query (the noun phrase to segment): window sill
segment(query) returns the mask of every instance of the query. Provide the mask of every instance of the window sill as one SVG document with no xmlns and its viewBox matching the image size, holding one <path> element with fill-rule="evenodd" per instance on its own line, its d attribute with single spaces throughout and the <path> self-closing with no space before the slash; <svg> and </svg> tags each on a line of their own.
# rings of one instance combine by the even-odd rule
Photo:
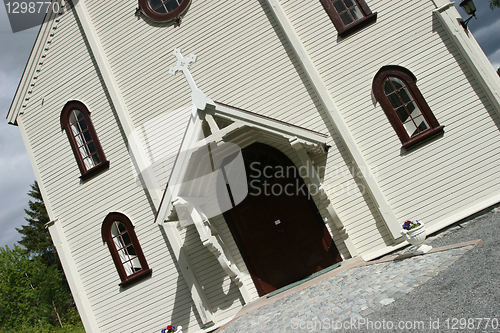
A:
<svg viewBox="0 0 500 333">
<path fill-rule="evenodd" d="M 129 285 L 132 283 L 140 280 L 147 276 L 150 276 L 152 273 L 152 269 L 146 269 L 135 273 L 129 276 L 119 284 L 119 286 L 124 287 Z"/>
<path fill-rule="evenodd" d="M 412 139 L 411 139 L 403 144 L 402 147 L 408 151 L 421 144 L 439 135 L 444 132 L 444 126 L 442 125 L 437 127 L 426 131 L 416 137 Z"/>
<path fill-rule="evenodd" d="M 110 164 L 109 161 L 106 161 L 94 167 L 86 172 L 80 176 L 80 179 L 85 180 L 95 175 L 103 170 L 108 169 Z"/>
<path fill-rule="evenodd" d="M 361 29 L 371 23 L 375 22 L 377 18 L 377 14 L 376 12 L 368 15 L 354 22 L 342 29 L 338 31 L 338 36 L 344 38 L 349 35 L 360 29 Z"/>
</svg>

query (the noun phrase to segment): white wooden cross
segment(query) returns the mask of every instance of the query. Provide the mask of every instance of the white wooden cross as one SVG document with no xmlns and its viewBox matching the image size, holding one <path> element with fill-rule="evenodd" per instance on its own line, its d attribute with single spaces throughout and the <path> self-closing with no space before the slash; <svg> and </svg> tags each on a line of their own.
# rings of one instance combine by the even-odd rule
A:
<svg viewBox="0 0 500 333">
<path fill-rule="evenodd" d="M 188 57 L 184 57 L 181 53 L 181 49 L 175 48 L 173 54 L 177 59 L 177 63 L 169 69 L 169 74 L 175 75 L 178 70 L 183 72 L 190 87 L 192 91 L 192 100 L 194 105 L 200 110 L 204 110 L 208 101 L 212 105 L 214 102 L 207 98 L 201 90 L 197 88 L 196 84 L 189 69 L 190 64 L 196 61 L 196 55 L 192 54 Z"/>
</svg>

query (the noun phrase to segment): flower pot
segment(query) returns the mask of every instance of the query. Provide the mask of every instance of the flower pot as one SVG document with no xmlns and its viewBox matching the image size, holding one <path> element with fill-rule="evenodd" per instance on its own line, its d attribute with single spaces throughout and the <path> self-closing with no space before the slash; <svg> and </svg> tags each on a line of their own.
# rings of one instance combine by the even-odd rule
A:
<svg viewBox="0 0 500 333">
<path fill-rule="evenodd" d="M 426 238 L 426 233 L 424 224 L 420 221 L 421 225 L 419 227 L 409 230 L 404 229 L 400 232 L 410 244 L 416 246 L 414 253 L 419 253 L 417 254 L 425 253 L 431 250 L 432 246 L 427 245 L 423 244 Z"/>
</svg>

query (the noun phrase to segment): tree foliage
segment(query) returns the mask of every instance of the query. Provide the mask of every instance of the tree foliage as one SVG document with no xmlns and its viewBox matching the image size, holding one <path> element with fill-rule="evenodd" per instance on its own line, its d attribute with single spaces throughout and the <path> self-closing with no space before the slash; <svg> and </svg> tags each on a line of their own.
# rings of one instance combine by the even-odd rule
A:
<svg viewBox="0 0 500 333">
<path fill-rule="evenodd" d="M 61 288 L 63 279 L 60 271 L 54 266 L 47 266 L 41 257 L 30 258 L 26 252 L 16 245 L 14 249 L 4 248 L 0 248 L 0 326 L 2 331 L 15 331 L 16 327 L 27 325 L 34 326 L 59 325 L 55 309 L 63 309 L 67 299 L 66 289 Z"/>
<path fill-rule="evenodd" d="M 50 221 L 37 183 L 34 181 L 28 194 L 31 198 L 29 202 L 29 208 L 25 210 L 28 224 L 16 229 L 22 236 L 20 243 L 24 248 L 16 246 L 12 250 L 8 247 L 0 248 L 0 332 L 54 332 L 54 328 L 65 326 L 56 331 L 63 332 L 74 328 L 79 329 L 82 325 L 57 254 L 49 233 L 45 226 Z"/>
<path fill-rule="evenodd" d="M 494 10 L 495 7 L 500 8 L 500 0 L 490 0 L 490 6 L 491 10 Z"/>
<path fill-rule="evenodd" d="M 57 264 L 60 266 L 56 251 L 47 228 L 45 226 L 49 221 L 49 219 L 38 184 L 36 181 L 31 185 L 31 189 L 27 194 L 33 199 L 29 201 L 29 209 L 25 209 L 25 213 L 29 216 L 24 218 L 29 224 L 15 229 L 22 235 L 22 239 L 19 242 L 31 256 L 41 256 L 47 265 L 52 265 Z"/>
</svg>

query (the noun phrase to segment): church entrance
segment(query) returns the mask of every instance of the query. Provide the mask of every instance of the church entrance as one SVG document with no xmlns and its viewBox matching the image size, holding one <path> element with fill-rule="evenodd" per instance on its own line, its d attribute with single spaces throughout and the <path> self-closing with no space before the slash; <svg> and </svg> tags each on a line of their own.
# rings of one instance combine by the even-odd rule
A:
<svg viewBox="0 0 500 333">
<path fill-rule="evenodd" d="M 260 143 L 256 143 L 242 150 L 247 176 L 248 196 L 234 208 L 223 214 L 248 268 L 258 291 L 261 296 L 304 278 L 342 260 L 314 202 L 310 196 L 309 190 L 299 174 L 299 171 L 288 157 L 274 148 Z"/>
</svg>

